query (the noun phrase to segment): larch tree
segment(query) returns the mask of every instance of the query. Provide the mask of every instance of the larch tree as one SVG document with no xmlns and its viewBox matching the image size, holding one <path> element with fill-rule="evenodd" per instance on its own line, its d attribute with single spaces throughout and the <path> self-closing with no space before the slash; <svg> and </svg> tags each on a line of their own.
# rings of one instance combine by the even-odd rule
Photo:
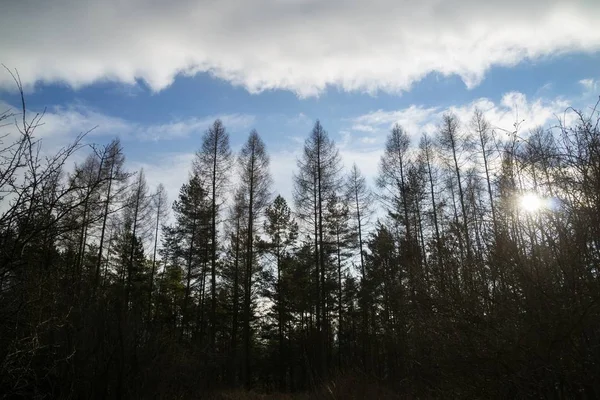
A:
<svg viewBox="0 0 600 400">
<path fill-rule="evenodd" d="M 238 157 L 238 165 L 240 177 L 240 188 L 244 194 L 247 206 L 246 249 L 246 258 L 244 290 L 244 360 L 242 377 L 246 385 L 250 385 L 251 320 L 252 316 L 252 278 L 255 272 L 254 262 L 255 258 L 254 237 L 258 231 L 256 223 L 268 205 L 270 200 L 272 180 L 269 168 L 269 158 L 264 143 L 257 132 L 252 130 Z"/>
<path fill-rule="evenodd" d="M 352 215 L 352 220 L 357 231 L 358 239 L 357 244 L 360 257 L 360 271 L 362 279 L 365 278 L 364 255 L 364 250 L 363 235 L 373 213 L 374 202 L 375 198 L 372 193 L 367 184 L 366 179 L 356 164 L 353 165 L 346 179 L 345 186 L 345 194 L 347 198 L 347 202 Z"/>
<path fill-rule="evenodd" d="M 466 286 L 467 290 L 471 290 L 472 278 L 472 252 L 471 237 L 469 219 L 469 215 L 467 211 L 467 200 L 463 181 L 464 177 L 464 167 L 466 152 L 470 146 L 470 141 L 468 135 L 463 131 L 457 116 L 451 113 L 445 113 L 443 117 L 438 129 L 437 140 L 440 151 L 446 156 L 449 166 L 450 175 L 448 181 L 448 187 L 454 197 L 456 189 L 458 192 L 458 201 L 460 208 L 460 213 L 456 210 L 455 215 L 460 214 L 462 220 L 459 237 L 459 241 L 466 254 L 466 261 L 463 265 L 463 282 Z"/>
<path fill-rule="evenodd" d="M 115 211 L 112 208 L 116 202 L 121 201 L 126 189 L 126 182 L 130 175 L 124 169 L 125 158 L 122 147 L 119 140 L 115 139 L 107 146 L 103 147 L 102 158 L 106 159 L 102 164 L 104 170 L 102 174 L 106 181 L 104 194 L 104 205 L 102 215 L 101 229 L 98 247 L 98 256 L 95 275 L 95 286 L 97 287 L 100 281 L 103 259 L 103 253 L 109 216 L 119 210 L 118 206 Z"/>
<path fill-rule="evenodd" d="M 142 251 L 144 242 L 152 232 L 152 201 L 149 192 L 143 168 L 137 174 L 128 194 L 124 210 L 124 222 L 126 227 L 130 230 L 129 259 L 126 271 L 127 281 L 125 295 L 125 304 L 129 303 L 129 296 L 133 286 L 134 270 L 134 264 L 137 248 L 137 246 L 142 246 Z"/>
<path fill-rule="evenodd" d="M 152 301 L 157 265 L 157 253 L 159 234 L 161 223 L 165 222 L 168 216 L 168 200 L 166 191 L 163 185 L 159 184 L 152 196 L 152 202 L 154 214 L 154 239 L 152 261 L 149 290 L 148 295 L 148 320 L 150 319 L 152 312 Z"/>
<path fill-rule="evenodd" d="M 414 240 L 409 215 L 410 206 L 408 192 L 408 171 L 410 163 L 409 154 L 410 139 L 407 133 L 400 125 L 395 124 L 387 138 L 384 153 L 381 158 L 379 168 L 379 173 L 377 179 L 377 185 L 382 191 L 381 196 L 388 211 L 392 217 L 405 227 L 405 237 L 407 241 Z"/>
<path fill-rule="evenodd" d="M 229 135 L 220 119 L 216 119 L 203 136 L 201 148 L 196 154 L 194 162 L 194 172 L 202 179 L 207 191 L 211 206 L 210 277 L 211 298 L 210 317 L 210 340 L 214 349 L 216 334 L 216 309 L 217 301 L 216 292 L 218 235 L 220 210 L 230 179 L 229 173 L 232 163 L 232 154 L 229 142 Z"/>
<path fill-rule="evenodd" d="M 350 223 L 350 213 L 347 198 L 338 196 L 334 194 L 328 198 L 327 205 L 327 213 L 325 219 L 327 228 L 328 240 L 328 248 L 334 261 L 335 269 L 335 278 L 336 292 L 335 297 L 337 316 L 338 368 L 342 367 L 343 340 L 345 335 L 343 323 L 343 300 L 342 296 L 343 286 L 343 279 L 346 275 L 347 271 L 345 264 L 352 255 L 351 249 L 355 248 L 357 235 Z"/>
<path fill-rule="evenodd" d="M 306 227 L 313 237 L 314 244 L 315 270 L 314 274 L 315 294 L 316 333 L 318 344 L 315 349 L 314 361 L 316 370 L 325 376 L 327 361 L 325 355 L 325 331 L 326 317 L 324 313 L 325 298 L 324 287 L 326 274 L 325 269 L 326 259 L 325 224 L 324 217 L 327 211 L 326 206 L 326 200 L 334 193 L 339 191 L 343 183 L 341 173 L 341 160 L 335 144 L 329 137 L 318 120 L 305 142 L 301 157 L 297 161 L 298 170 L 294 176 L 294 199 L 298 216 L 306 223 Z"/>
</svg>

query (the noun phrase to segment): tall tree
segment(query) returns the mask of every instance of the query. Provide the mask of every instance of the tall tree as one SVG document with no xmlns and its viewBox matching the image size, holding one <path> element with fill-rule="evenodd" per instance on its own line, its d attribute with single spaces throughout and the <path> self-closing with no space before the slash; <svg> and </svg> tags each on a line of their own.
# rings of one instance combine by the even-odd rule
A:
<svg viewBox="0 0 600 400">
<path fill-rule="evenodd" d="M 362 279 L 365 277 L 363 235 L 365 229 L 373 212 L 374 197 L 367 184 L 364 176 L 357 165 L 354 163 L 346 179 L 346 195 L 349 208 L 352 214 L 352 218 L 358 235 L 358 241 L 357 241 L 360 258 L 360 271 Z"/>
<path fill-rule="evenodd" d="M 342 341 L 345 339 L 344 334 L 343 317 L 342 313 L 343 303 L 342 295 L 343 287 L 343 278 L 346 274 L 345 264 L 352 254 L 350 250 L 355 247 L 356 237 L 356 233 L 350 225 L 350 214 L 347 199 L 334 194 L 327 200 L 327 210 L 326 219 L 329 247 L 335 263 L 336 275 L 335 279 L 337 292 L 336 295 L 337 316 L 338 324 L 337 330 L 338 350 L 338 367 L 342 368 Z"/>
<path fill-rule="evenodd" d="M 154 287 L 154 283 L 156 272 L 157 258 L 156 260 L 160 225 L 166 220 L 168 213 L 168 202 L 166 190 L 162 184 L 159 184 L 152 196 L 152 203 L 155 215 L 154 236 L 154 240 L 151 271 L 150 278 L 148 306 L 148 319 L 150 319 L 152 308 L 152 299 Z"/>
<path fill-rule="evenodd" d="M 99 284 L 104 246 L 105 236 L 109 215 L 115 211 L 110 211 L 114 201 L 118 201 L 123 195 L 126 188 L 125 184 L 130 174 L 124 171 L 124 167 L 125 159 L 122 147 L 119 140 L 115 139 L 107 146 L 103 148 L 102 156 L 105 160 L 102 164 L 104 169 L 103 175 L 106 180 L 104 198 L 104 207 L 102 219 L 98 250 L 98 256 L 95 277 L 95 286 Z"/>
<path fill-rule="evenodd" d="M 395 124 L 387 139 L 384 153 L 381 157 L 377 182 L 378 187 L 383 190 L 382 197 L 387 206 L 389 214 L 404 225 L 406 240 L 412 240 L 412 234 L 409 215 L 408 182 L 409 155 L 408 153 L 410 142 L 407 132 L 400 125 Z"/>
<path fill-rule="evenodd" d="M 433 143 L 427 134 L 423 134 L 419 143 L 419 156 L 418 160 L 427 177 L 429 194 L 431 201 L 430 210 L 432 220 L 434 237 L 435 259 L 438 264 L 437 267 L 439 270 L 437 276 L 438 285 L 437 290 L 443 293 L 445 290 L 445 284 L 446 278 L 444 268 L 442 262 L 442 240 L 440 232 L 440 226 L 438 214 L 438 209 L 439 201 L 435 199 L 437 194 L 435 189 L 436 183 L 435 150 Z"/>
<path fill-rule="evenodd" d="M 496 214 L 494 206 L 494 195 L 492 189 L 490 158 L 493 154 L 494 148 L 494 143 L 490 125 L 480 109 L 476 109 L 470 122 L 472 131 L 473 129 L 477 135 L 482 158 L 489 200 L 489 206 L 491 210 L 492 220 L 494 227 L 494 231 L 496 231 Z"/>
<path fill-rule="evenodd" d="M 253 262 L 255 258 L 254 239 L 256 232 L 256 220 L 260 218 L 270 199 L 270 188 L 272 181 L 269 169 L 269 158 L 264 144 L 257 132 L 252 130 L 247 141 L 241 150 L 238 159 L 240 174 L 241 189 L 246 197 L 248 215 L 246 237 L 246 263 L 244 293 L 244 355 L 243 378 L 246 385 L 250 385 L 250 359 L 252 306 L 252 278 L 254 271 Z"/>
<path fill-rule="evenodd" d="M 325 241 L 324 216 L 326 212 L 326 199 L 340 190 L 342 184 L 340 156 L 334 142 L 331 140 L 318 120 L 305 143 L 302 155 L 297 162 L 298 170 L 294 177 L 294 199 L 299 217 L 304 220 L 313 235 L 315 264 L 315 285 L 316 331 L 318 343 L 315 354 L 316 369 L 323 377 L 326 373 L 326 363 L 324 329 L 325 317 L 323 313 L 325 297 L 323 290 L 325 279 Z"/>
<path fill-rule="evenodd" d="M 191 304 L 193 300 L 192 288 L 200 286 L 201 291 L 204 286 L 204 271 L 202 267 L 205 260 L 207 238 L 211 229 L 207 229 L 210 225 L 210 201 L 198 175 L 194 173 L 190 176 L 189 181 L 181 187 L 178 199 L 173 203 L 173 211 L 175 219 L 175 224 L 170 232 L 175 236 L 175 253 L 178 257 L 177 263 L 181 264 L 183 272 L 185 291 L 183 300 L 182 313 L 181 336 L 183 337 L 189 334 L 189 325 L 192 320 Z M 196 327 L 197 331 L 203 327 Z"/>
<path fill-rule="evenodd" d="M 290 254 L 298 235 L 298 226 L 286 201 L 281 195 L 278 195 L 272 203 L 267 208 L 265 212 L 265 219 L 263 228 L 266 239 L 260 242 L 260 248 L 274 258 L 276 275 L 273 299 L 277 317 L 277 324 L 279 348 L 279 360 L 281 364 L 280 379 L 280 387 L 285 388 L 285 376 L 286 372 L 284 342 L 284 338 L 287 310 L 286 306 L 285 291 L 283 284 L 284 265 L 289 264 L 290 260 Z"/>
<path fill-rule="evenodd" d="M 240 293 L 243 293 L 245 283 L 244 276 L 242 269 L 245 264 L 245 237 L 246 239 L 245 229 L 248 225 L 247 220 L 248 215 L 247 208 L 247 203 L 244 191 L 239 187 L 234 194 L 233 203 L 229 209 L 228 228 L 230 241 L 229 250 L 229 262 L 224 264 L 227 266 L 224 276 L 231 286 L 231 331 L 230 335 L 231 359 L 231 364 L 229 374 L 230 381 L 233 385 L 237 385 L 239 372 L 239 339 Z"/>
<path fill-rule="evenodd" d="M 224 200 L 223 196 L 227 189 L 229 181 L 229 172 L 232 160 L 232 155 L 229 143 L 229 136 L 221 120 L 217 119 L 208 129 L 203 136 L 201 148 L 196 154 L 194 165 L 194 172 L 205 181 L 211 206 L 211 246 L 210 250 L 211 280 L 210 339 L 213 350 L 215 345 L 216 331 L 216 301 L 216 273 L 218 238 L 218 225 L 221 205 Z"/>
<path fill-rule="evenodd" d="M 124 210 L 124 215 L 125 225 L 130 227 L 131 233 L 130 237 L 131 241 L 129 248 L 130 252 L 127 270 L 127 284 L 126 289 L 125 304 L 128 304 L 129 298 L 133 283 L 133 272 L 135 257 L 136 245 L 143 246 L 144 240 L 148 238 L 152 227 L 152 205 L 143 169 L 138 172 L 127 199 L 127 204 Z"/>
<path fill-rule="evenodd" d="M 452 174 L 448 182 L 450 190 L 454 193 L 456 187 L 458 190 L 458 198 L 462 220 L 459 237 L 459 242 L 464 242 L 463 248 L 466 250 L 466 262 L 463 266 L 463 280 L 468 290 L 473 289 L 470 287 L 472 278 L 471 274 L 472 254 L 471 237 L 469 227 L 469 216 L 467 212 L 467 202 L 465 193 L 464 193 L 461 163 L 465 160 L 460 158 L 465 156 L 465 151 L 470 147 L 470 141 L 468 135 L 461 131 L 460 122 L 457 116 L 451 113 L 447 113 L 442 116 L 442 121 L 439 127 L 437 139 L 440 150 L 448 155 L 450 167 Z"/>
</svg>

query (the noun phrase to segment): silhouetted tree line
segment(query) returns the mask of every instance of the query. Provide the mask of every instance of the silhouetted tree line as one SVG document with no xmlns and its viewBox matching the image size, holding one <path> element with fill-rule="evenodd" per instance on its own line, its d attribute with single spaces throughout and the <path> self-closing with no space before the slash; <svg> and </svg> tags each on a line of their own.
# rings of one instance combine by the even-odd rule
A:
<svg viewBox="0 0 600 400">
<path fill-rule="evenodd" d="M 308 136 L 295 168 L 293 200 L 274 195 L 266 145 L 254 130 L 237 155 L 230 150 L 228 132 L 218 119 L 205 132 L 186 181 L 171 207 L 163 187 L 148 188 L 143 171 L 127 172 L 122 144 L 116 139 L 105 145 L 83 146 L 84 134 L 53 155 L 43 153 L 34 133 L 43 116 L 27 114 L 24 99 L 20 112 L 4 111 L 0 120 L 13 130 L 0 141 L 0 390 L 7 398 L 162 398 L 201 397 L 206 391 L 245 387 L 278 392 L 310 390 L 342 374 L 365 375 L 401 394 L 427 398 L 596 398 L 600 396 L 600 134 L 597 111 L 583 113 L 568 109 L 570 123 L 521 133 L 518 123 L 509 132 L 491 127 L 480 110 L 467 122 L 450 113 L 443 117 L 434 136 L 422 135 L 417 147 L 411 144 L 409 133 L 396 124 L 388 136 L 373 192 L 356 164 L 345 172 L 335 144 L 318 121 Z M 521 201 L 528 192 L 543 198 L 540 209 L 522 207 Z M 87 152 L 86 158 L 71 165 L 74 152 Z"/>
</svg>

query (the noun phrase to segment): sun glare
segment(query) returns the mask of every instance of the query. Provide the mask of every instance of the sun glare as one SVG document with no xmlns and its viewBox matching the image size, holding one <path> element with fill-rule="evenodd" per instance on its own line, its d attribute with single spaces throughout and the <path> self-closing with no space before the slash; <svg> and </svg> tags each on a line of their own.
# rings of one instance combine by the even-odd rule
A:
<svg viewBox="0 0 600 400">
<path fill-rule="evenodd" d="M 543 207 L 543 200 L 537 195 L 532 193 L 528 193 L 521 196 L 520 201 L 520 208 L 528 212 L 535 212 L 539 210 Z"/>
</svg>

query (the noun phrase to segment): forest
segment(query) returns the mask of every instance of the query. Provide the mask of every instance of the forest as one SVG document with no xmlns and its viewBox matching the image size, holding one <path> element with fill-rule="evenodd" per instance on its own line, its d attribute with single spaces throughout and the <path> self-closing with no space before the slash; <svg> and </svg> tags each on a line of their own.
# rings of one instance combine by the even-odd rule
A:
<svg viewBox="0 0 600 400">
<path fill-rule="evenodd" d="M 600 398 L 600 118 L 594 105 L 583 111 L 569 109 L 551 125 L 522 132 L 519 120 L 512 127 L 494 127 L 479 109 L 466 121 L 449 112 L 438 121 L 436 133 L 419 135 L 395 124 L 389 131 L 375 183 L 366 180 L 359 165 L 344 165 L 334 141 L 317 119 L 294 165 L 292 198 L 282 198 L 270 175 L 268 146 L 253 129 L 239 152 L 231 150 L 227 128 L 219 119 L 199 133 L 197 151 L 187 179 L 175 198 L 169 198 L 163 186 L 149 187 L 143 171 L 128 171 L 125 150 L 118 138 L 106 143 L 91 144 L 84 133 L 56 152 L 48 153 L 36 133 L 43 128 L 43 114 L 28 113 L 22 87 L 15 79 L 23 100 L 21 108 L 0 113 L 0 124 L 11 132 L 0 138 L 0 388 L 3 398 L 45 399 L 138 398 L 279 398 L 502 398 L 593 399 Z"/>
</svg>

